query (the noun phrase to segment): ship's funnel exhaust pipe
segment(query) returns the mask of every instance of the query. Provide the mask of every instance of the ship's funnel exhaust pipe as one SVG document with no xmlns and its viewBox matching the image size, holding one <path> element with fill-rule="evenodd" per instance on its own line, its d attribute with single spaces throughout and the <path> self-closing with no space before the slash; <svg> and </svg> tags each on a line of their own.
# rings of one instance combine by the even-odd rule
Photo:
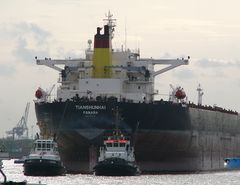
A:
<svg viewBox="0 0 240 185">
<path fill-rule="evenodd" d="M 93 67 L 94 65 L 93 72 L 93 78 L 111 78 L 111 70 L 110 66 L 112 66 L 112 56 L 111 41 L 109 33 L 109 27 L 110 26 L 106 25 L 104 27 L 104 34 L 101 34 L 101 29 L 103 28 L 97 27 L 97 32 L 94 38 L 94 44 L 93 63 Z"/>
<path fill-rule="evenodd" d="M 98 27 L 97 28 L 97 35 L 100 35 L 100 32 L 102 28 Z"/>
<path fill-rule="evenodd" d="M 104 27 L 104 34 L 105 36 L 109 36 L 109 27 L 110 26 L 106 25 Z"/>
</svg>

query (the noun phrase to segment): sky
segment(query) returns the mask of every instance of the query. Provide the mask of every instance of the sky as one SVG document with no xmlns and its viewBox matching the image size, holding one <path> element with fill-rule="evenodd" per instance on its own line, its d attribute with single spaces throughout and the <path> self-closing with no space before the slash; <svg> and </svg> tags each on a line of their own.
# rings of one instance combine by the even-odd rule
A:
<svg viewBox="0 0 240 185">
<path fill-rule="evenodd" d="M 162 98 L 167 99 L 170 89 L 170 84 L 183 87 L 190 101 L 197 102 L 197 87 L 200 82 L 204 91 L 203 104 L 210 105 L 215 105 L 240 112 L 240 21 L 239 0 L 200 0 L 151 0 L 147 1 L 139 0 L 124 0 L 118 1 L 110 0 L 9 0 L 0 2 L 0 82 L 1 86 L 0 95 L 0 137 L 6 137 L 5 131 L 10 130 L 17 124 L 24 112 L 26 104 L 30 101 L 30 109 L 28 119 L 28 124 L 30 136 L 37 131 L 35 111 L 33 102 L 36 89 L 40 86 L 44 89 L 50 89 L 57 81 L 59 76 L 58 72 L 44 66 L 37 66 L 34 57 L 42 58 L 49 57 L 53 59 L 84 57 L 84 52 L 87 47 L 87 39 L 93 39 L 97 27 L 103 25 L 103 19 L 109 10 L 117 20 L 115 36 L 113 43 L 113 48 L 119 48 L 126 43 L 126 47 L 132 49 L 140 49 L 142 58 L 150 57 L 155 58 L 174 58 L 191 57 L 189 65 L 179 67 L 155 78 L 155 87 L 161 95 L 155 98 Z"/>
</svg>

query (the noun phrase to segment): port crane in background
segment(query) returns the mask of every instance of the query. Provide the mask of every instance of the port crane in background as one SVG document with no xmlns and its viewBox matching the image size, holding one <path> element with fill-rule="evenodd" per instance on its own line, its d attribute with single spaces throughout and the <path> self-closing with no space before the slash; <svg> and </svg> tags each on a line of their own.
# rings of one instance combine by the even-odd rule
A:
<svg viewBox="0 0 240 185">
<path fill-rule="evenodd" d="M 28 102 L 26 106 L 25 111 L 23 115 L 17 124 L 13 129 L 12 127 L 12 130 L 6 132 L 6 134 L 14 139 L 28 138 L 28 130 L 27 123 L 29 110 L 30 104 L 30 102 Z"/>
</svg>

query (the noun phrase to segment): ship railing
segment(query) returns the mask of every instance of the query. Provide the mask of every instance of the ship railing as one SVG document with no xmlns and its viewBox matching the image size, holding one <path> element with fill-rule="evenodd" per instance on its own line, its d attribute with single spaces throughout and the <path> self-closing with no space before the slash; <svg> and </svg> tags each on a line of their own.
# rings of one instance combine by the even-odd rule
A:
<svg viewBox="0 0 240 185">
<path fill-rule="evenodd" d="M 132 84 L 131 83 L 135 84 L 138 83 L 146 84 L 149 83 L 153 83 L 153 80 L 149 78 L 147 79 L 148 78 L 143 79 L 131 78 L 132 79 L 129 78 L 125 80 L 124 81 L 124 82 Z"/>
<path fill-rule="evenodd" d="M 189 107 L 196 108 L 205 109 L 203 110 L 217 111 L 219 112 L 232 114 L 236 115 L 240 114 L 236 111 L 232 111 L 234 110 L 227 109 L 220 107 L 216 106 L 202 105 L 198 104 L 200 105 L 195 104 L 191 102 L 189 102 L 188 105 Z"/>
<path fill-rule="evenodd" d="M 51 102 L 56 101 L 56 97 L 58 96 L 52 94 L 43 99 L 37 99 L 33 100 L 35 104 L 36 103 L 53 103 Z"/>
<path fill-rule="evenodd" d="M 186 102 L 180 103 L 182 102 L 178 103 L 175 103 L 171 101 L 166 101 L 162 99 L 161 100 L 157 100 L 157 102 L 155 99 L 154 103 L 159 104 L 164 104 L 181 105 L 183 107 L 189 107 L 202 109 L 206 110 L 215 111 L 226 113 L 237 115 L 238 115 L 240 114 L 236 111 L 230 110 L 228 108 L 228 110 L 224 108 L 215 106 L 204 105 L 200 105 L 194 104 L 195 103 L 189 101 L 188 103 Z"/>
<path fill-rule="evenodd" d="M 137 103 L 144 103 L 146 102 L 137 100 L 129 99 L 123 97 L 122 98 L 120 94 L 114 94 L 102 95 L 98 95 L 88 96 L 88 94 L 86 92 L 82 93 L 76 90 L 75 95 L 70 96 L 66 99 L 63 100 L 62 98 L 52 98 L 54 99 L 50 101 L 53 102 L 60 102 L 65 101 L 82 102 L 89 102 L 93 101 L 102 102 L 120 102 Z M 45 101 L 41 101 L 37 100 L 34 102 L 47 102 Z M 49 100 L 48 102 L 50 102 Z"/>
</svg>

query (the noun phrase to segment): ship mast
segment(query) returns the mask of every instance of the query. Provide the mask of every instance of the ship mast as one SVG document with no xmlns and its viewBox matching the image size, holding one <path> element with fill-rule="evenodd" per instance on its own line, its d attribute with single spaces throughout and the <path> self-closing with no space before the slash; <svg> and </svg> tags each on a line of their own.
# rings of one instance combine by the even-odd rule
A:
<svg viewBox="0 0 240 185">
<path fill-rule="evenodd" d="M 114 33 L 113 33 L 115 29 L 113 28 L 117 25 L 115 24 L 116 20 L 116 19 L 111 18 L 113 17 L 113 14 L 110 13 L 110 10 L 107 15 L 106 13 L 106 17 L 108 18 L 102 20 L 106 21 L 106 22 L 109 27 L 109 36 L 111 40 L 114 38 Z"/>
<path fill-rule="evenodd" d="M 204 93 L 203 94 L 203 89 L 202 89 L 200 84 L 199 84 L 197 89 L 198 93 L 198 105 L 202 105 L 202 97 Z"/>
</svg>

